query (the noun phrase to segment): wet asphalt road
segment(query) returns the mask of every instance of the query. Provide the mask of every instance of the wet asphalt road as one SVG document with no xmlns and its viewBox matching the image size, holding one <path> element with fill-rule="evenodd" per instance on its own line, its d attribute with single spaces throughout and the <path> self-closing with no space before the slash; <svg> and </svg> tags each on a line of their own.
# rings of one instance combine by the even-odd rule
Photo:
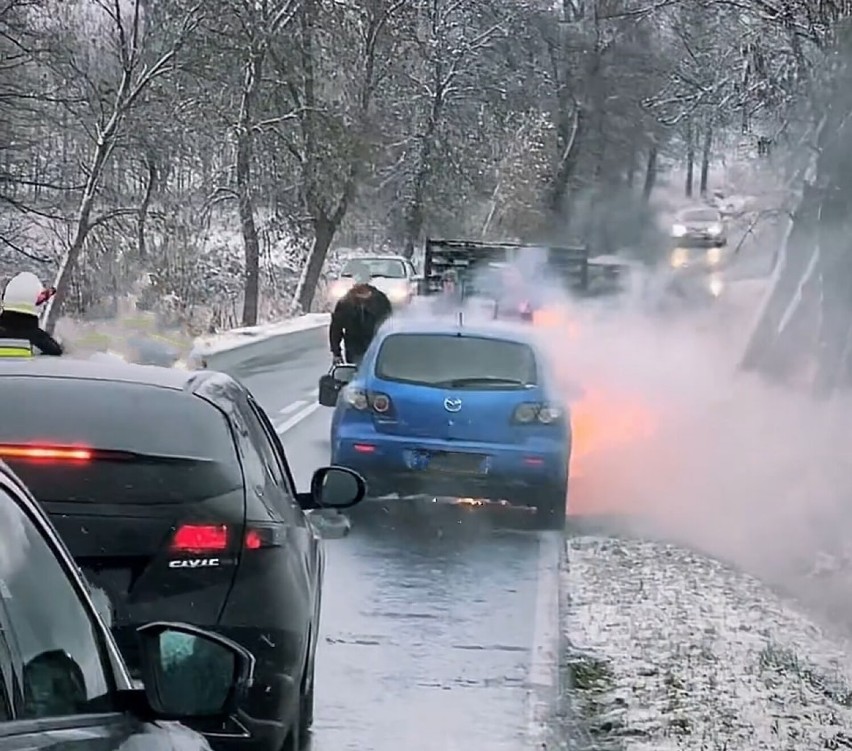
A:
<svg viewBox="0 0 852 751">
<path fill-rule="evenodd" d="M 523 530 L 523 519 L 496 517 L 488 510 L 427 504 L 397 504 L 389 514 L 375 507 L 357 512 L 348 538 L 326 541 L 327 565 L 318 661 L 315 724 L 309 748 L 313 751 L 392 751 L 512 750 L 530 748 L 530 704 L 547 694 L 554 653 L 546 645 L 553 640 L 545 601 L 555 601 L 541 582 L 554 579 L 557 562 L 557 537 Z M 330 409 L 315 408 L 317 379 L 328 366 L 328 354 L 312 350 L 294 361 L 267 368 L 243 378 L 278 427 L 299 486 L 305 488 L 314 469 L 328 462 Z"/>
</svg>

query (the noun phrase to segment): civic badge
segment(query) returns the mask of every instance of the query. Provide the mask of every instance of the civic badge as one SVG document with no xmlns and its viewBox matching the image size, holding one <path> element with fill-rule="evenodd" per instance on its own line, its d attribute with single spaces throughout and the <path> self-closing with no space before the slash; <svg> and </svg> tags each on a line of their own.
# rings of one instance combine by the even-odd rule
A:
<svg viewBox="0 0 852 751">
<path fill-rule="evenodd" d="M 462 400 L 458 399 L 446 398 L 444 401 L 444 406 L 447 411 L 453 413 L 460 411 L 462 404 Z"/>
</svg>

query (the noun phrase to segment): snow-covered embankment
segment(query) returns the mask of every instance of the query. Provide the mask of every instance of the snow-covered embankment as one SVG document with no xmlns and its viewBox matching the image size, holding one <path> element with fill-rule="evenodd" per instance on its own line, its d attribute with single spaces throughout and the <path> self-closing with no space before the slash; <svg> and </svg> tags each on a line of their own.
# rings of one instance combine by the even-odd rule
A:
<svg viewBox="0 0 852 751">
<path fill-rule="evenodd" d="M 694 751 L 801 751 L 852 748 L 852 663 L 846 642 L 831 637 L 755 579 L 714 560 L 670 544 L 603 537 L 577 537 L 569 540 L 562 585 L 568 599 L 563 624 L 567 645 L 566 665 L 569 709 L 565 727 L 580 747 L 597 750 L 666 751 L 673 748 Z"/>
</svg>

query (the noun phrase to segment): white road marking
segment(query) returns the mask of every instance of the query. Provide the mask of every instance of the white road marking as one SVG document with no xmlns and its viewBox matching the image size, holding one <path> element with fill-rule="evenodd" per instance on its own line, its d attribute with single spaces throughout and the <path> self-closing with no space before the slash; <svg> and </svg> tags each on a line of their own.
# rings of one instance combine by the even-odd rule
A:
<svg viewBox="0 0 852 751">
<path fill-rule="evenodd" d="M 556 532 L 547 532 L 540 537 L 537 571 L 536 593 L 531 661 L 527 677 L 527 730 L 530 750 L 546 748 L 548 739 L 546 734 L 550 713 L 559 688 L 560 635 L 561 631 L 559 597 L 561 552 L 564 546 L 563 534 Z"/>
<path fill-rule="evenodd" d="M 279 410 L 279 414 L 286 415 L 296 410 L 309 402 L 306 400 L 298 400 L 290 404 Z"/>
<path fill-rule="evenodd" d="M 276 425 L 276 430 L 279 435 L 282 435 L 293 428 L 312 414 L 322 406 L 317 402 L 308 404 L 283 422 Z"/>
</svg>

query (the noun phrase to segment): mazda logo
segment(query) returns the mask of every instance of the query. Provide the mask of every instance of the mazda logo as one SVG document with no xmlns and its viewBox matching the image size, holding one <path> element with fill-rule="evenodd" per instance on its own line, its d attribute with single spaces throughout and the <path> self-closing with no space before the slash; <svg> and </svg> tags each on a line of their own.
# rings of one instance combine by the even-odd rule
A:
<svg viewBox="0 0 852 751">
<path fill-rule="evenodd" d="M 454 399 L 448 398 L 444 400 L 444 405 L 445 409 L 449 412 L 456 412 L 460 411 L 462 404 L 461 399 Z"/>
</svg>

